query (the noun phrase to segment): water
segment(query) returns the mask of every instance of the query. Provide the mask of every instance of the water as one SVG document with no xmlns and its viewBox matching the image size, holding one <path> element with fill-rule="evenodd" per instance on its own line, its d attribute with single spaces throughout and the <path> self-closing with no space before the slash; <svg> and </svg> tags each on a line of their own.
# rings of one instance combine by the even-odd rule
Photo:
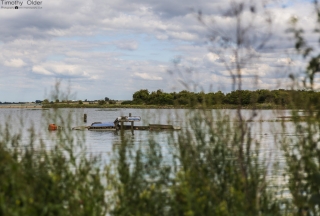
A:
<svg viewBox="0 0 320 216">
<path fill-rule="evenodd" d="M 162 124 L 170 124 L 181 127 L 182 131 L 161 131 L 157 132 L 136 130 L 133 137 L 130 131 L 125 131 L 125 137 L 131 140 L 135 145 L 147 148 L 148 141 L 151 137 L 162 146 L 162 151 L 163 155 L 170 154 L 171 150 L 168 144 L 168 138 L 176 139 L 178 134 L 184 132 L 190 125 L 187 119 L 194 111 L 186 109 L 102 109 L 96 108 L 70 109 L 58 109 L 66 122 L 69 114 L 72 118 L 72 122 L 68 122 L 70 127 L 89 125 L 94 122 L 112 122 L 119 116 L 132 114 L 134 116 L 141 116 L 142 122 L 135 122 L 135 125 Z M 55 123 L 59 126 L 59 122 L 46 121 L 45 116 L 54 112 L 54 109 L 28 109 L 0 108 L 0 126 L 4 126 L 9 120 L 12 127 L 12 131 L 23 134 L 22 142 L 27 144 L 29 140 L 28 133 L 28 129 L 32 126 L 37 130 L 38 138 L 49 144 L 55 140 L 57 133 L 56 131 L 51 132 L 47 130 L 49 123 Z M 275 137 L 283 134 L 281 122 L 273 122 L 281 116 L 290 116 L 290 110 L 277 111 L 269 110 L 258 110 L 255 117 L 251 120 L 252 110 L 241 110 L 242 114 L 246 120 L 250 120 L 249 125 L 252 130 L 252 136 L 261 143 L 261 150 L 265 156 L 272 155 L 271 160 L 277 157 L 283 157 L 278 155 L 279 149 L 278 143 L 275 141 Z M 105 160 L 108 160 L 113 150 L 121 141 L 121 136 L 119 132 L 107 131 L 87 131 L 70 131 L 76 140 L 84 142 L 87 148 L 87 154 L 101 154 Z M 205 112 L 213 112 L 214 117 L 219 112 L 229 116 L 232 120 L 237 114 L 237 110 L 208 110 Z M 287 129 L 286 136 L 294 136 L 294 132 L 291 126 L 292 122 L 286 122 Z M 85 112 L 87 115 L 87 123 L 83 123 L 83 116 Z M 81 136 L 84 132 L 84 137 Z M 8 119 L 10 115 L 11 119 Z"/>
<path fill-rule="evenodd" d="M 176 149 L 172 145 L 172 141 L 177 140 L 179 134 L 184 133 L 186 129 L 190 129 L 190 123 L 187 118 L 198 113 L 197 110 L 179 109 L 100 109 L 96 108 L 86 109 L 66 109 L 58 109 L 61 115 L 63 120 L 69 123 L 68 128 L 63 128 L 75 139 L 75 143 L 84 143 L 87 155 L 101 155 L 101 167 L 113 158 L 114 149 L 119 147 L 122 138 L 120 132 L 108 131 L 82 131 L 70 130 L 72 127 L 79 126 L 89 125 L 94 122 L 113 122 L 117 117 L 125 115 L 141 116 L 142 122 L 135 122 L 135 125 L 162 124 L 170 124 L 181 127 L 182 131 L 143 131 L 135 130 L 133 136 L 130 130 L 125 131 L 124 137 L 132 141 L 134 148 L 140 148 L 143 150 L 148 150 L 149 139 L 153 139 L 161 146 L 161 150 L 163 157 L 163 163 L 168 164 L 172 163 L 172 155 Z M 261 161 L 265 160 L 268 165 L 270 179 L 275 178 L 275 184 L 284 184 L 281 174 L 285 166 L 285 160 L 280 149 L 280 140 L 276 137 L 297 137 L 295 133 L 293 122 L 288 121 L 283 123 L 287 130 L 284 133 L 281 121 L 276 121 L 282 116 L 290 116 L 290 110 L 282 110 L 278 111 L 268 110 L 257 110 L 254 118 L 251 118 L 254 113 L 250 110 L 242 110 L 241 113 L 245 120 L 249 120 L 248 125 L 251 129 L 251 135 L 254 141 L 260 142 L 260 153 Z M 26 109 L 0 108 L 0 126 L 4 127 L 6 123 L 10 123 L 12 132 L 22 134 L 22 145 L 30 143 L 28 128 L 33 127 L 37 134 L 37 139 L 35 144 L 41 140 L 45 142 L 49 148 L 58 140 L 57 131 L 48 131 L 48 123 L 54 123 L 59 125 L 59 121 L 47 120 L 48 115 L 55 113 L 53 109 Z M 212 113 L 216 120 L 219 113 L 230 117 L 232 126 L 237 127 L 236 120 L 234 120 L 237 115 L 237 110 L 206 110 L 205 112 Z M 275 161 L 280 162 L 280 169 L 277 176 L 272 176 L 272 166 Z M 83 116 L 85 112 L 87 115 L 87 123 L 83 123 Z M 68 122 L 68 116 L 72 116 L 70 122 Z"/>
<path fill-rule="evenodd" d="M 148 110 L 132 109 L 66 109 L 58 109 L 66 122 L 68 114 L 72 116 L 72 122 L 70 122 L 69 128 L 77 126 L 82 126 L 89 125 L 94 122 L 113 122 L 118 117 L 124 115 L 128 116 L 130 112 L 134 116 L 141 116 L 143 121 L 134 123 L 138 126 L 147 125 L 150 123 L 159 124 L 171 124 L 179 126 L 184 124 L 177 115 L 182 114 L 184 110 L 162 110 L 152 109 Z M 15 133 L 22 133 L 23 135 L 22 141 L 25 145 L 30 140 L 28 136 L 28 128 L 33 127 L 37 133 L 38 139 L 50 144 L 55 140 L 57 133 L 56 131 L 48 131 L 48 126 L 50 122 L 59 125 L 59 121 L 47 120 L 46 116 L 53 113 L 54 109 L 26 109 L 0 108 L 0 126 L 4 127 L 7 122 L 12 126 L 11 131 Z M 111 153 L 114 146 L 121 142 L 121 138 L 120 134 L 113 131 L 77 131 L 70 131 L 78 141 L 84 141 L 87 148 L 88 153 L 99 154 L 103 154 L 104 157 L 108 157 Z M 137 144 L 146 143 L 152 135 L 158 142 L 165 142 L 169 132 L 167 131 L 161 133 L 146 131 L 135 131 L 133 137 L 130 131 L 125 131 L 125 136 Z M 83 123 L 83 116 L 85 112 L 87 115 L 87 123 Z M 84 132 L 85 138 L 81 137 Z"/>
</svg>

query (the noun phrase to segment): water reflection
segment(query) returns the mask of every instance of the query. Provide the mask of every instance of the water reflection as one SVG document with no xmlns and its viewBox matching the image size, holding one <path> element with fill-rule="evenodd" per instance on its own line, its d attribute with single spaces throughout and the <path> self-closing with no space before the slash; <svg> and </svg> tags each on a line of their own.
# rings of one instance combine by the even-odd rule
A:
<svg viewBox="0 0 320 216">
<path fill-rule="evenodd" d="M 177 137 L 177 133 L 183 133 L 184 129 L 189 128 L 188 116 L 190 116 L 194 110 L 186 109 L 105 109 L 85 108 L 83 109 L 58 109 L 62 114 L 66 116 L 71 113 L 74 122 L 70 126 L 84 126 L 89 125 L 93 122 L 113 121 L 119 116 L 131 114 L 135 116 L 142 116 L 142 122 L 135 122 L 135 125 L 141 126 L 151 124 L 170 124 L 181 127 L 182 131 L 163 131 L 159 132 L 143 131 L 136 130 L 133 137 L 130 131 L 125 131 L 124 136 L 131 140 L 133 144 L 142 146 L 148 144 L 149 139 L 152 138 L 158 142 L 164 148 L 163 153 L 166 154 L 172 150 L 168 145 L 168 138 Z M 23 134 L 23 142 L 28 144 L 28 128 L 34 127 L 38 134 L 38 139 L 49 143 L 55 140 L 57 132 L 47 130 L 48 125 L 43 116 L 44 112 L 53 112 L 53 109 L 44 110 L 20 109 L 12 109 L 2 108 L 0 111 L 0 125 L 4 126 L 9 120 L 14 132 Z M 279 143 L 275 142 L 275 137 L 284 134 L 282 127 L 281 122 L 277 121 L 279 116 L 290 116 L 290 110 L 272 111 L 274 110 L 257 110 L 254 120 L 247 123 L 251 129 L 253 137 L 261 143 L 261 150 L 265 151 L 265 154 L 269 154 L 269 152 L 277 152 Z M 102 154 L 108 158 L 114 146 L 121 142 L 121 133 L 110 131 L 84 131 L 86 140 L 82 140 L 82 131 L 70 131 L 76 139 L 84 141 L 88 149 L 88 153 L 93 153 Z M 237 110 L 207 110 L 204 112 L 211 112 L 215 118 L 218 114 L 227 115 L 232 119 L 237 116 Z M 285 136 L 295 136 L 293 122 L 284 122 L 287 129 Z M 252 110 L 242 110 L 241 113 L 246 121 L 252 118 Z M 83 123 L 83 114 L 87 113 L 87 123 Z"/>
</svg>

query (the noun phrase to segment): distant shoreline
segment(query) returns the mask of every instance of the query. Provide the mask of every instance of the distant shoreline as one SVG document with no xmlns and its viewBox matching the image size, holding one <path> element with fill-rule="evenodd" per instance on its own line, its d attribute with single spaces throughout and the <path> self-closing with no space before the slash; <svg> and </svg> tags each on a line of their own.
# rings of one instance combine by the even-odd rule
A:
<svg viewBox="0 0 320 216">
<path fill-rule="evenodd" d="M 118 104 L 108 104 L 104 105 L 94 104 L 46 104 L 41 107 L 44 108 L 98 108 L 102 109 L 105 108 L 117 108 L 138 109 L 238 109 L 239 107 L 238 105 L 224 104 L 206 106 L 202 106 L 198 105 L 199 106 L 177 105 L 134 105 L 122 104 L 124 105 Z M 287 106 L 282 106 L 269 103 L 265 103 L 267 104 L 260 104 L 241 106 L 241 109 L 292 109 L 291 107 Z"/>
<path fill-rule="evenodd" d="M 132 105 L 110 104 L 105 105 L 91 104 L 46 104 L 42 105 L 38 104 L 0 104 L 0 109 L 3 108 L 29 109 L 39 109 L 46 108 L 44 109 L 53 108 L 98 108 L 102 109 L 104 108 L 108 109 L 112 108 L 116 108 L 139 109 L 204 109 L 202 108 L 209 109 L 238 109 L 239 107 L 238 105 L 224 104 L 214 105 L 203 107 L 205 106 L 198 106 L 176 105 L 177 106 L 171 105 Z M 286 106 L 281 106 L 273 104 L 257 104 L 251 105 L 241 106 L 241 109 L 292 109 L 292 107 Z"/>
<path fill-rule="evenodd" d="M 0 109 L 3 108 L 15 108 L 26 109 L 30 108 L 28 109 L 33 108 L 42 109 L 42 105 L 38 104 L 33 104 L 29 103 L 27 104 L 0 104 Z"/>
</svg>

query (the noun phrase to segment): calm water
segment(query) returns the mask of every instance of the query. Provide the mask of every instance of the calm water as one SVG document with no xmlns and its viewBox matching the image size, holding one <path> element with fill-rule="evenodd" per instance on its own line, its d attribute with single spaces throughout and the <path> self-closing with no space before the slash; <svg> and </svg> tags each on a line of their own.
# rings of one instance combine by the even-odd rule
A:
<svg viewBox="0 0 320 216">
<path fill-rule="evenodd" d="M 194 110 L 180 109 L 93 109 L 59 109 L 63 120 L 69 123 L 68 129 L 64 128 L 75 140 L 75 143 L 83 143 L 87 148 L 87 155 L 101 155 L 102 160 L 101 167 L 112 158 L 113 150 L 118 147 L 121 142 L 121 137 L 120 132 L 106 131 L 81 131 L 69 130 L 73 127 L 78 126 L 87 126 L 94 122 L 113 122 L 117 117 L 125 115 L 141 116 L 142 122 L 135 122 L 135 125 L 162 124 L 171 124 L 181 127 L 182 131 L 135 131 L 133 136 L 129 130 L 124 132 L 124 136 L 133 142 L 133 146 L 139 148 L 148 150 L 148 144 L 150 139 L 155 140 L 161 147 L 164 163 L 172 164 L 172 155 L 174 148 L 171 144 L 172 140 L 177 140 L 178 135 L 185 132 L 186 129 L 190 128 L 190 122 L 186 119 L 196 112 Z M 271 186 L 285 184 L 282 175 L 285 165 L 285 161 L 280 148 L 280 141 L 279 137 L 284 137 L 296 139 L 293 123 L 288 121 L 283 123 L 287 130 L 284 133 L 281 121 L 276 121 L 282 116 L 290 116 L 291 111 L 287 110 L 278 111 L 268 110 L 258 110 L 255 117 L 248 124 L 251 129 L 251 134 L 254 140 L 260 142 L 260 155 L 261 159 L 266 159 L 268 166 L 268 179 L 273 180 Z M 48 123 L 54 123 L 59 125 L 59 121 L 48 120 L 46 116 L 54 113 L 54 110 L 50 109 L 45 110 L 39 109 L 14 109 L 0 108 L 0 126 L 3 128 L 7 122 L 11 127 L 12 132 L 22 134 L 22 144 L 26 144 L 30 141 L 28 128 L 34 127 L 37 134 L 37 141 L 42 140 L 49 146 L 58 141 L 57 136 L 57 131 L 48 131 Z M 237 116 L 237 110 L 208 110 L 205 112 L 212 112 L 213 116 L 220 114 L 230 116 L 231 119 Z M 272 164 L 276 161 L 280 162 L 280 168 L 275 176 L 272 173 Z M 252 111 L 248 110 L 241 110 L 242 114 L 247 121 L 252 116 Z M 289 190 L 285 188 L 283 196 L 291 197 Z M 87 115 L 87 123 L 83 123 L 83 116 L 85 112 Z M 68 115 L 72 117 L 70 123 L 67 119 Z M 230 123 L 235 126 L 235 120 Z"/>
<path fill-rule="evenodd" d="M 94 122 L 113 122 L 118 116 L 127 115 L 131 112 L 133 116 L 141 116 L 142 122 L 135 122 L 135 125 L 162 124 L 171 124 L 182 127 L 182 131 L 162 131 L 158 132 L 146 131 L 136 131 L 133 137 L 130 131 L 125 131 L 126 138 L 130 139 L 138 146 L 147 146 L 148 141 L 151 137 L 158 142 L 162 147 L 162 151 L 164 155 L 169 154 L 171 150 L 168 144 L 168 138 L 172 137 L 174 138 L 185 129 L 190 126 L 186 118 L 195 111 L 184 109 L 102 109 L 92 108 L 90 109 L 58 109 L 66 121 L 66 116 L 71 115 L 73 120 L 70 123 L 70 128 L 75 126 L 88 125 Z M 33 126 L 37 132 L 39 138 L 50 144 L 56 137 L 57 133 L 48 131 L 47 128 L 49 123 L 55 123 L 59 126 L 59 122 L 46 121 L 45 115 L 54 113 L 52 109 L 45 110 L 37 109 L 14 109 L 0 108 L 0 125 L 3 126 L 9 121 L 13 131 L 23 134 L 23 142 L 28 144 L 28 128 Z M 258 110 L 257 115 L 249 124 L 252 129 L 252 136 L 261 143 L 261 150 L 267 155 L 273 153 L 271 157 L 280 157 L 277 154 L 278 150 L 277 141 L 274 140 L 275 136 L 283 134 L 280 122 L 271 122 L 282 116 L 290 116 L 290 111 L 286 110 L 282 111 L 264 110 Z M 89 131 L 70 131 L 76 140 L 85 142 L 88 149 L 88 153 L 97 154 L 102 154 L 105 159 L 109 158 L 113 148 L 119 144 L 121 139 L 120 133 L 116 133 L 112 131 Z M 236 116 L 236 110 L 208 110 L 208 112 L 213 112 L 214 116 L 218 112 L 228 115 L 232 118 Z M 294 136 L 293 130 L 290 122 L 286 122 L 287 129 L 286 136 Z M 251 110 L 243 110 L 242 113 L 245 119 L 249 119 L 252 114 Z M 83 114 L 87 113 L 87 123 L 83 123 Z M 85 138 L 80 135 L 84 132 Z"/>
</svg>

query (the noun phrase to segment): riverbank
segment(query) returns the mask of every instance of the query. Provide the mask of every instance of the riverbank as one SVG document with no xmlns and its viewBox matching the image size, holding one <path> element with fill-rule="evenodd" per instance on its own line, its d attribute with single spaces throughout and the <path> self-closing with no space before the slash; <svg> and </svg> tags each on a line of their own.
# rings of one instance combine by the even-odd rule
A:
<svg viewBox="0 0 320 216">
<path fill-rule="evenodd" d="M 209 109 L 236 109 L 240 107 L 238 105 L 224 104 L 215 105 L 207 106 L 203 106 L 199 105 L 195 106 L 181 105 L 135 105 L 129 104 L 131 105 L 125 104 L 108 104 L 104 105 L 94 104 L 65 104 L 59 103 L 57 104 L 45 104 L 41 107 L 44 108 L 120 108 L 141 109 L 204 109 L 202 108 Z M 283 106 L 267 103 L 265 104 L 258 104 L 242 106 L 239 108 L 244 109 L 292 109 L 288 106 Z"/>
<path fill-rule="evenodd" d="M 238 109 L 239 107 L 238 105 L 226 104 L 222 104 L 206 106 L 196 105 L 198 106 L 178 105 L 144 105 L 122 104 L 107 104 L 103 105 L 95 104 L 77 104 L 73 103 L 67 104 L 62 103 L 46 104 L 41 105 L 41 104 L 28 103 L 26 104 L 0 104 L 0 108 L 19 108 L 23 109 L 28 108 L 26 109 L 56 108 L 110 108 L 114 108 L 147 109 L 201 109 L 205 108 L 206 109 Z M 289 106 L 282 106 L 269 103 L 264 104 L 258 104 L 242 106 L 239 108 L 244 109 L 293 109 Z"/>
<path fill-rule="evenodd" d="M 44 107 L 40 104 L 26 103 L 28 104 L 0 104 L 0 109 L 3 108 L 9 108 L 24 109 L 41 109 Z"/>
</svg>

